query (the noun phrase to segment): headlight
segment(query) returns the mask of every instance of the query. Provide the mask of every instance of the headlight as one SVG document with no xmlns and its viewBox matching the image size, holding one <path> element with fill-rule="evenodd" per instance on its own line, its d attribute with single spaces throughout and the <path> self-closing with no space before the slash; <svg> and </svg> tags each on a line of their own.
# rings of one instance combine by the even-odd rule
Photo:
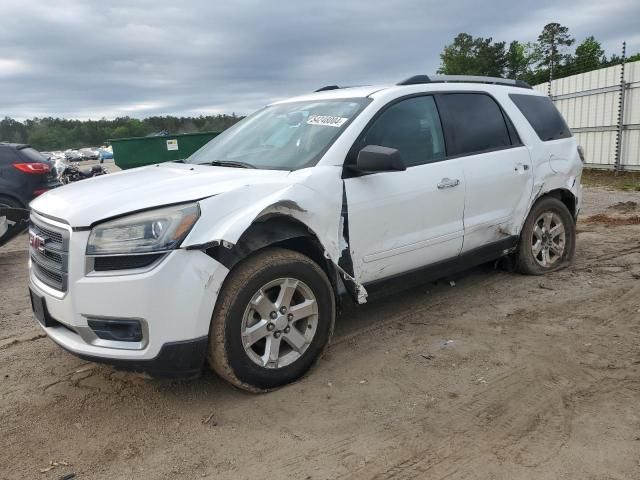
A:
<svg viewBox="0 0 640 480">
<path fill-rule="evenodd" d="M 93 228 L 90 235 L 86 251 L 87 255 L 106 255 L 129 254 L 166 251 L 178 247 L 200 216 L 200 210 L 197 203 L 174 206 L 138 213 L 100 224 Z"/>
</svg>

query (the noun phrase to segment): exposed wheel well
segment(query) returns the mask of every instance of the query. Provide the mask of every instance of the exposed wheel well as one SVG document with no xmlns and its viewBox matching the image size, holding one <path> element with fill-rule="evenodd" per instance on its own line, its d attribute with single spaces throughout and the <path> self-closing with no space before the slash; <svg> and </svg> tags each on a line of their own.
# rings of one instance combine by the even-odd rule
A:
<svg viewBox="0 0 640 480">
<path fill-rule="evenodd" d="M 574 194 L 570 191 L 565 189 L 558 189 L 547 192 L 539 198 L 550 197 L 556 198 L 564 203 L 571 215 L 575 220 L 576 216 L 576 198 Z"/>
<path fill-rule="evenodd" d="M 231 250 L 220 245 L 209 249 L 205 252 L 231 269 L 245 258 L 258 251 L 268 247 L 279 247 L 299 252 L 312 260 L 324 270 L 328 277 L 336 294 L 337 301 L 343 287 L 337 270 L 331 261 L 325 258 L 323 247 L 314 232 L 301 222 L 285 215 L 272 215 L 254 222 L 244 233 Z"/>
<path fill-rule="evenodd" d="M 17 197 L 7 194 L 3 193 L 1 194 L 0 195 L 0 202 L 1 204 L 3 198 L 7 200 L 13 200 L 18 206 L 19 204 L 19 208 L 26 208 L 22 201 L 20 201 Z"/>
</svg>

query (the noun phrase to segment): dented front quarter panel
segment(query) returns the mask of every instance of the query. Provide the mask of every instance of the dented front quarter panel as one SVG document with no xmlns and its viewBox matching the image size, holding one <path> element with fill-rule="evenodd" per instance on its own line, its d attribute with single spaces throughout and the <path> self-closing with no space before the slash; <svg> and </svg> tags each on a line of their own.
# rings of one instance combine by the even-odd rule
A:
<svg viewBox="0 0 640 480">
<path fill-rule="evenodd" d="M 271 183 L 256 185 L 249 184 L 200 201 L 202 214 L 200 219 L 183 243 L 182 248 L 204 247 L 214 242 L 236 244 L 244 232 L 255 222 L 275 214 L 288 216 L 305 224 L 317 238 L 331 261 L 336 264 L 344 247 L 341 225 L 342 191 L 341 168 L 333 166 L 318 166 L 291 172 L 285 179 Z"/>
</svg>

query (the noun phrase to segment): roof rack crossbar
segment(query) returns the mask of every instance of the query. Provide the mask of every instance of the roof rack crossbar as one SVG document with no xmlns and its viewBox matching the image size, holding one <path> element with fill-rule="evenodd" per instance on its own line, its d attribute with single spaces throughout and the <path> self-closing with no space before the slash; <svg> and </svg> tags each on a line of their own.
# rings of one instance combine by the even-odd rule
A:
<svg viewBox="0 0 640 480">
<path fill-rule="evenodd" d="M 508 79 L 497 77 L 480 76 L 460 75 L 415 75 L 400 82 L 396 85 L 410 85 L 432 83 L 479 83 L 501 85 L 531 89 L 532 87 L 528 83 L 521 80 Z"/>
</svg>

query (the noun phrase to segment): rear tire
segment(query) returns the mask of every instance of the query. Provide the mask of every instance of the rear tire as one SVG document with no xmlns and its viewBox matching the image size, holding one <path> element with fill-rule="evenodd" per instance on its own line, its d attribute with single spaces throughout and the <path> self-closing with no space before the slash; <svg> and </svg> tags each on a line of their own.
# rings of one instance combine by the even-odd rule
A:
<svg viewBox="0 0 640 480">
<path fill-rule="evenodd" d="M 563 268 L 569 265 L 575 253 L 576 241 L 576 234 L 575 221 L 565 204 L 553 197 L 543 197 L 534 204 L 526 220 L 521 233 L 515 260 L 516 271 L 524 274 L 535 275 L 540 275 Z"/>
<path fill-rule="evenodd" d="M 254 392 L 268 391 L 295 381 L 309 371 L 325 350 L 333 333 L 335 318 L 335 300 L 332 287 L 325 273 L 315 262 L 298 252 L 277 248 L 268 248 L 248 257 L 231 271 L 218 297 L 210 328 L 208 357 L 210 365 L 217 374 L 237 387 Z"/>
</svg>

